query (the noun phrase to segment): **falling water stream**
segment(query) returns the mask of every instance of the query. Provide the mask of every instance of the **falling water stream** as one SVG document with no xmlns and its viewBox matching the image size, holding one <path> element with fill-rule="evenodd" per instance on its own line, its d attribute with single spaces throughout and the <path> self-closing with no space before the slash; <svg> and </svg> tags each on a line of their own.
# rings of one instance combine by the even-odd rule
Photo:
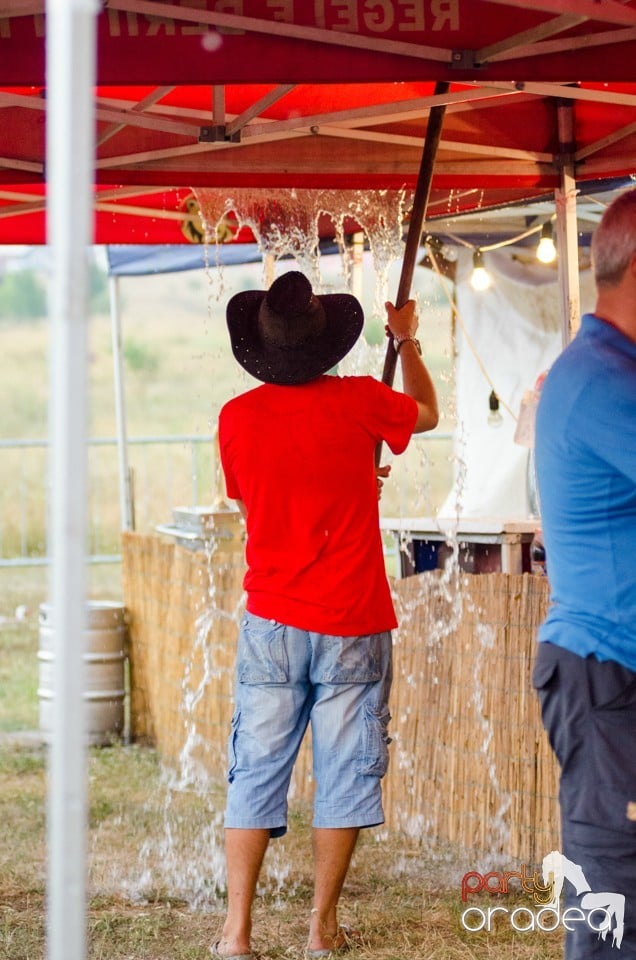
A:
<svg viewBox="0 0 636 960">
<path fill-rule="evenodd" d="M 182 688 L 183 747 L 175 767 L 163 769 L 159 792 L 152 800 L 153 829 L 145 845 L 130 861 L 128 876 L 117 878 L 118 892 L 132 899 L 144 899 L 161 889 L 199 909 L 217 909 L 225 886 L 222 820 L 224 785 L 212 781 L 204 761 L 206 744 L 195 720 L 196 706 L 207 694 L 212 680 L 231 669 L 218 664 L 210 637 L 219 619 L 232 621 L 237 631 L 243 608 L 243 597 L 231 611 L 217 603 L 216 586 L 228 556 L 213 538 L 207 544 L 208 595 L 197 617 L 191 657 L 184 674 Z M 374 281 L 373 314 L 383 327 L 384 302 L 392 297 L 388 288 L 390 267 L 403 256 L 402 226 L 411 199 L 401 192 L 364 193 L 353 191 L 236 191 L 230 198 L 215 191 L 196 191 L 207 235 L 211 238 L 249 226 L 262 252 L 277 261 L 290 254 L 318 292 L 330 292 L 321 270 L 319 226 L 326 216 L 334 224 L 342 270 L 337 289 L 350 288 L 354 263 L 345 235 L 352 220 L 363 231 L 372 257 Z M 450 535 L 451 556 L 439 578 L 421 578 L 420 592 L 398 610 L 403 634 L 407 629 L 415 607 L 436 600 L 444 613 L 433 623 L 429 635 L 417 639 L 426 646 L 429 663 L 442 674 L 446 640 L 462 617 L 464 600 L 458 558 L 457 536 Z M 499 785 L 495 758 L 492 754 L 492 721 L 485 716 L 482 707 L 482 664 L 477 662 L 473 674 L 473 689 L 470 703 L 481 731 L 483 760 L 500 803 L 493 831 L 505 831 L 505 812 L 510 802 Z M 429 473 L 428 455 L 422 443 L 402 475 L 396 468 L 400 512 L 412 517 L 426 512 L 427 496 L 423 479 Z M 295 890 L 284 840 L 270 846 L 261 886 L 270 893 L 288 896 Z M 370 344 L 363 336 L 339 367 L 340 374 L 381 376 L 385 343 Z M 400 728 L 408 719 L 407 714 L 395 716 L 391 762 L 408 771 L 413 779 L 427 776 L 427 771 L 416 769 L 416 759 L 401 747 Z M 215 245 L 211 243 L 208 250 L 210 297 L 219 301 L 224 294 L 223 270 L 216 263 Z M 428 837 L 432 825 L 425 809 L 401 823 L 401 829 L 410 837 Z M 484 626 L 479 633 L 480 649 L 484 652 L 495 643 L 493 630 Z M 195 799 L 195 814 L 190 802 L 185 813 L 182 798 Z M 418 677 L 404 677 L 406 684 L 417 685 Z M 461 462 L 455 487 L 461 492 Z M 413 502 L 412 489 L 417 489 L 418 502 Z M 378 843 L 388 835 L 377 831 Z M 217 494 L 221 491 L 217 467 Z"/>
</svg>

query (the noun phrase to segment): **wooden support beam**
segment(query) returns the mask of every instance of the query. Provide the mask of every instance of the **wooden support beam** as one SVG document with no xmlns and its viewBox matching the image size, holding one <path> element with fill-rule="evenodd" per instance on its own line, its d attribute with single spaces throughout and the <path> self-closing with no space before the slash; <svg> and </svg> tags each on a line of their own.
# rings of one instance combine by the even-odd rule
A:
<svg viewBox="0 0 636 960">
<path fill-rule="evenodd" d="M 628 8 L 615 0 L 486 0 L 489 2 L 515 8 L 530 9 L 551 13 L 556 15 L 568 13 L 594 21 L 622 24 L 630 26 L 636 25 L 636 10 Z"/>
<path fill-rule="evenodd" d="M 517 33 L 477 51 L 475 57 L 476 63 L 483 64 L 503 59 L 508 59 L 513 55 L 518 56 L 517 49 L 532 50 L 537 42 L 569 29 L 573 26 L 586 21 L 587 17 L 578 17 L 567 15 L 562 15 L 545 22 L 533 28 Z"/>
</svg>

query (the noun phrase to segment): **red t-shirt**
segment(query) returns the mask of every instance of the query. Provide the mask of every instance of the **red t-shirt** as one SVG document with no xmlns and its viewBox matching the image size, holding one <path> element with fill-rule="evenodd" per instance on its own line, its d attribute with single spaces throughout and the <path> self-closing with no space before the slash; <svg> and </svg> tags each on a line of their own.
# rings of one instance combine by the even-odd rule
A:
<svg viewBox="0 0 636 960">
<path fill-rule="evenodd" d="M 380 529 L 374 458 L 375 445 L 382 439 L 396 455 L 405 450 L 418 417 L 416 401 L 370 377 L 338 377 L 327 375 L 299 386 L 262 385 L 227 402 L 219 416 L 219 441 L 228 497 L 244 501 L 247 511 L 246 577 L 247 609 L 257 615 L 310 631 L 343 636 L 363 635 L 391 629 L 397 625 L 384 565 Z"/>
</svg>

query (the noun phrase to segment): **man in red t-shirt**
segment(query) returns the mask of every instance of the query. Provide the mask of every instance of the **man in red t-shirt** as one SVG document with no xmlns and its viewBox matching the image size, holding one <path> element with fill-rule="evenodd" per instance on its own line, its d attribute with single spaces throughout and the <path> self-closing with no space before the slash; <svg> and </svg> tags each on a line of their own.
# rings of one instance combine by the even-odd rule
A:
<svg viewBox="0 0 636 960">
<path fill-rule="evenodd" d="M 249 291 L 232 297 L 226 311 L 234 356 L 262 385 L 228 402 L 219 413 L 219 441 L 228 497 L 236 500 L 246 520 L 246 611 L 241 624 L 237 655 L 235 708 L 229 742 L 228 800 L 225 814 L 228 906 L 221 939 L 212 946 L 212 955 L 251 960 L 251 909 L 262 861 L 270 838 L 286 833 L 287 795 L 293 766 L 307 726 L 311 724 L 315 789 L 313 826 L 314 896 L 306 957 L 322 958 L 346 945 L 347 933 L 337 922 L 337 905 L 360 828 L 383 823 L 380 782 L 388 764 L 388 698 L 391 681 L 391 631 L 397 624 L 385 571 L 379 523 L 378 489 L 389 468 L 375 469 L 374 451 L 384 441 L 396 455 L 404 451 L 413 433 L 433 429 L 439 420 L 435 390 L 421 355 L 413 300 L 398 310 L 387 303 L 387 329 L 402 364 L 403 393 L 394 390 L 370 377 L 341 377 L 325 375 L 347 354 L 361 333 L 364 317 L 358 300 L 349 294 L 314 295 L 307 278 L 294 270 L 278 278 L 268 291 Z"/>
</svg>

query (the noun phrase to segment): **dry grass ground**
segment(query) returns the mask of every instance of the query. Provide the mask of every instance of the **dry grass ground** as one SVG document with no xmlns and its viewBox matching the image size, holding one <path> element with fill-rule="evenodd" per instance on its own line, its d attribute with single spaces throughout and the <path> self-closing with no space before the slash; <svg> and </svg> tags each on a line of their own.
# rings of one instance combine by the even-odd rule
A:
<svg viewBox="0 0 636 960">
<path fill-rule="evenodd" d="M 89 752 L 88 894 L 87 931 L 89 960 L 203 960 L 221 925 L 224 900 L 222 832 L 223 785 L 211 783 L 174 789 L 152 748 L 116 745 Z M 506 919 L 499 916 L 491 933 L 469 933 L 461 927 L 461 875 L 472 869 L 490 870 L 494 865 L 478 866 L 472 853 L 438 848 L 427 837 L 418 842 L 372 830 L 363 834 L 345 887 L 341 919 L 362 931 L 362 944 L 350 952 L 351 960 L 554 960 L 561 956 L 561 935 L 537 932 L 515 933 Z M 0 570 L 0 704 L 0 957 L 4 960 L 41 960 L 45 955 L 46 826 L 46 750 L 24 732 L 37 729 L 37 605 L 46 598 L 46 570 Z M 294 811 L 287 836 L 270 845 L 255 910 L 255 945 L 265 960 L 301 958 L 311 900 L 310 826 L 303 811 Z M 93 597 L 117 600 L 120 596 L 119 569 L 107 566 L 89 569 L 89 591 Z M 497 898 L 498 906 L 529 905 L 529 896 Z M 23 621 L 12 622 L 13 612 L 22 603 L 29 611 Z M 494 902 L 486 893 L 473 898 L 482 910 Z"/>
<path fill-rule="evenodd" d="M 89 862 L 88 957 L 97 960 L 203 960 L 220 927 L 224 901 L 223 878 L 218 869 L 222 830 L 205 831 L 210 823 L 217 823 L 223 795 L 222 789 L 171 792 L 166 787 L 155 752 L 147 748 L 118 746 L 91 750 L 89 764 L 90 802 L 88 840 Z M 473 865 L 463 856 L 371 831 L 360 842 L 345 889 L 341 918 L 362 932 L 362 944 L 351 951 L 351 960 L 484 960 L 489 958 L 550 959 L 560 956 L 560 935 L 536 932 L 514 933 L 506 919 L 490 933 L 469 933 L 461 927 L 460 876 Z M 0 940 L 4 960 L 36 960 L 44 956 L 45 896 L 45 754 L 42 748 L 5 745 L 0 748 L 0 817 L 4 826 L 0 839 Z M 311 896 L 310 829 L 303 813 L 295 811 L 287 838 L 270 846 L 255 911 L 255 946 L 267 960 L 301 957 Z M 173 846 L 184 872 L 177 878 L 170 860 Z M 474 903 L 487 909 L 490 899 L 482 894 Z"/>
</svg>

